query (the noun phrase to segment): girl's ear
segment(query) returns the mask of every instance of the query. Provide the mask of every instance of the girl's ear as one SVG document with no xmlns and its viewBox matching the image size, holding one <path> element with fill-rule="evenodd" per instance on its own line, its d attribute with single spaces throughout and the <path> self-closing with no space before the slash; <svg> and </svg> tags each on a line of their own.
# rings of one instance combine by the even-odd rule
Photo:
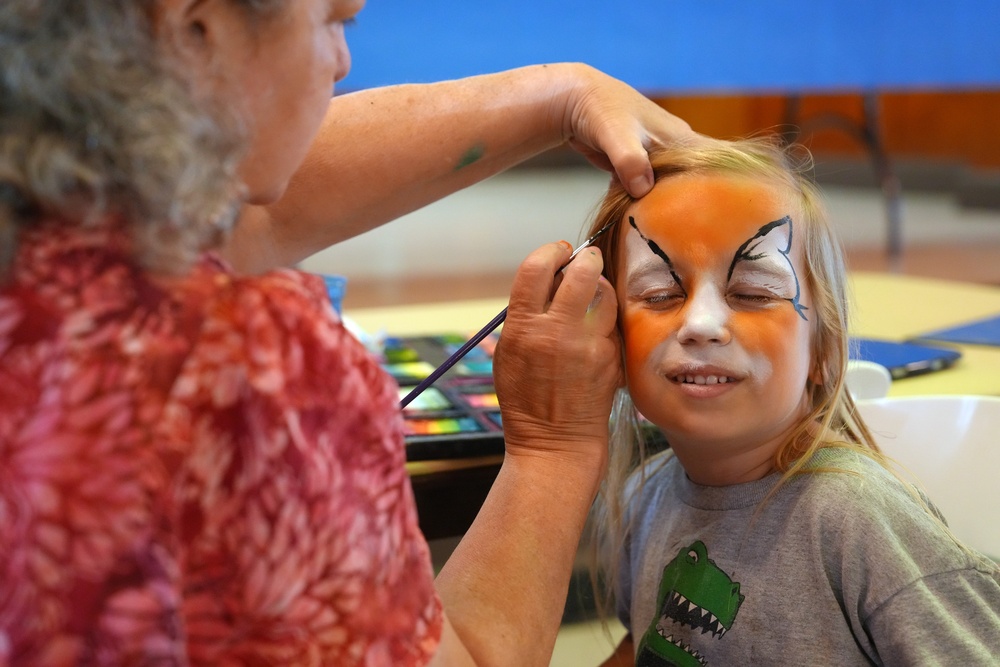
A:
<svg viewBox="0 0 1000 667">
<path fill-rule="evenodd" d="M 822 345 L 819 342 L 819 335 L 814 331 L 812 336 L 810 369 L 808 375 L 808 379 L 810 383 L 816 386 L 823 386 L 829 375 L 829 370 L 827 364 L 824 360 Z"/>
<path fill-rule="evenodd" d="M 808 376 L 811 382 L 816 385 L 823 385 L 827 377 L 826 365 L 818 362 L 814 362 Z"/>
</svg>

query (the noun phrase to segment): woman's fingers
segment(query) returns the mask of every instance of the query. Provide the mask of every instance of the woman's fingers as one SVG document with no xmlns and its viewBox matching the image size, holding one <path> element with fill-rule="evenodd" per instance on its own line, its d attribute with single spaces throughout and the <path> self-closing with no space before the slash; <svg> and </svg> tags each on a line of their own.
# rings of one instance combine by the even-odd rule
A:
<svg viewBox="0 0 1000 667">
<path fill-rule="evenodd" d="M 572 70 L 575 80 L 567 97 L 566 107 L 563 113 L 564 133 L 572 146 L 594 164 L 612 171 L 628 192 L 636 199 L 646 194 L 653 186 L 653 175 L 647 152 L 650 147 L 675 141 L 697 141 L 698 137 L 687 123 L 623 82 L 586 66 L 579 66 Z"/>
<path fill-rule="evenodd" d="M 560 268 L 568 261 L 573 249 L 565 240 L 560 242 L 547 244 L 531 253 L 521 264 L 513 281 L 509 303 L 508 312 L 539 314 L 547 311 L 556 282 L 556 277 Z"/>
<path fill-rule="evenodd" d="M 561 273 L 561 282 L 554 274 L 569 257 L 568 248 L 550 244 L 532 253 L 522 265 L 516 277 L 507 317 L 497 350 L 494 368 L 494 377 L 501 403 L 508 451 L 554 449 L 563 452 L 588 451 L 588 456 L 601 455 L 606 445 L 607 422 L 614 392 L 621 379 L 620 347 L 615 324 L 617 306 L 613 289 L 601 275 L 603 261 L 599 250 L 587 247 Z"/>
</svg>

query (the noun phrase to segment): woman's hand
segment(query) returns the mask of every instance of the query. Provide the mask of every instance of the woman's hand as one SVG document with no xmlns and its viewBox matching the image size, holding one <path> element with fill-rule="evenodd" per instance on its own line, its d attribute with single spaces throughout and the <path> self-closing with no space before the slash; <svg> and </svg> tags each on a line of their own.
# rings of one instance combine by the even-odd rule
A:
<svg viewBox="0 0 1000 667">
<path fill-rule="evenodd" d="M 506 453 L 501 469 L 474 522 L 435 581 L 451 623 L 442 639 L 440 664 L 473 660 L 477 664 L 544 665 L 550 661 L 583 528 L 606 466 L 608 423 L 613 393 L 622 375 L 615 323 L 617 306 L 612 288 L 600 275 L 603 263 L 598 249 L 585 249 L 557 279 L 559 268 L 570 259 L 571 249 L 566 243 L 553 243 L 536 250 L 523 262 L 515 278 L 507 315 L 494 360 L 494 378 L 502 411 Z"/>
<path fill-rule="evenodd" d="M 569 258 L 572 249 L 564 242 L 549 244 L 533 252 L 520 267 L 513 284 L 508 313 L 494 361 L 494 377 L 502 411 L 507 455 L 554 455 L 556 460 L 571 461 L 582 459 L 589 465 L 603 465 L 606 457 L 609 418 L 613 396 L 622 379 L 619 339 L 615 325 L 617 305 L 613 288 L 601 274 L 603 259 L 596 247 L 583 250 L 560 274 L 559 269 Z"/>
<path fill-rule="evenodd" d="M 564 138 L 593 164 L 615 174 L 632 196 L 641 197 L 653 187 L 653 176 L 646 150 L 652 146 L 678 140 L 694 140 L 699 138 L 685 121 L 671 114 L 628 85 L 589 66 L 575 63 L 549 66 L 558 70 L 568 84 L 560 98 L 565 106 L 552 108 L 558 115 L 555 120 L 561 125 Z"/>
</svg>

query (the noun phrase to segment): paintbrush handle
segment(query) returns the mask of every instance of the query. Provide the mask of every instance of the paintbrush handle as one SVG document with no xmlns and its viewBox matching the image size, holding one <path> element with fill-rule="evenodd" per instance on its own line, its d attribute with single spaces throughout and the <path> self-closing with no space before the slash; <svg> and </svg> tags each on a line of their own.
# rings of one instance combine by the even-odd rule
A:
<svg viewBox="0 0 1000 667">
<path fill-rule="evenodd" d="M 508 309 L 504 308 L 499 314 L 421 382 L 400 401 L 400 407 L 404 408 L 415 398 L 433 383 L 499 326 L 506 318 Z M 559 271 L 563 270 L 582 250 L 590 245 L 614 224 L 614 219 L 572 251 L 568 260 L 560 267 Z"/>
<path fill-rule="evenodd" d="M 423 380 L 400 401 L 400 407 L 405 408 L 410 402 L 431 385 L 460 360 L 472 349 L 503 323 L 509 310 L 505 307 L 500 313 L 476 334 L 465 343 L 444 362 Z"/>
</svg>

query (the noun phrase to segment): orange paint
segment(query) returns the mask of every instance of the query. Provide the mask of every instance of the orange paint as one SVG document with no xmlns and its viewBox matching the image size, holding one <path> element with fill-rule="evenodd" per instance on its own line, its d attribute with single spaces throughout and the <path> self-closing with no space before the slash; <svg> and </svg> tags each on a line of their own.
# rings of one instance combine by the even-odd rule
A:
<svg viewBox="0 0 1000 667">
<path fill-rule="evenodd" d="M 727 271 L 737 250 L 764 225 L 788 213 L 790 205 L 784 197 L 752 180 L 678 176 L 663 181 L 648 195 L 632 206 L 627 215 L 632 215 L 642 233 L 667 253 L 688 290 L 696 288 L 706 272 L 714 268 L 717 278 L 722 268 Z M 790 304 L 762 317 L 760 312 L 736 312 L 732 314 L 732 326 L 744 338 L 745 344 L 774 356 L 780 353 L 784 336 L 800 319 Z M 635 324 L 641 328 L 657 327 L 650 322 L 642 324 L 643 313 L 637 313 Z M 640 354 L 642 350 L 629 348 L 628 354 Z M 803 275 L 802 266 L 796 266 L 796 274 Z M 656 320 L 647 311 L 645 320 Z"/>
</svg>

